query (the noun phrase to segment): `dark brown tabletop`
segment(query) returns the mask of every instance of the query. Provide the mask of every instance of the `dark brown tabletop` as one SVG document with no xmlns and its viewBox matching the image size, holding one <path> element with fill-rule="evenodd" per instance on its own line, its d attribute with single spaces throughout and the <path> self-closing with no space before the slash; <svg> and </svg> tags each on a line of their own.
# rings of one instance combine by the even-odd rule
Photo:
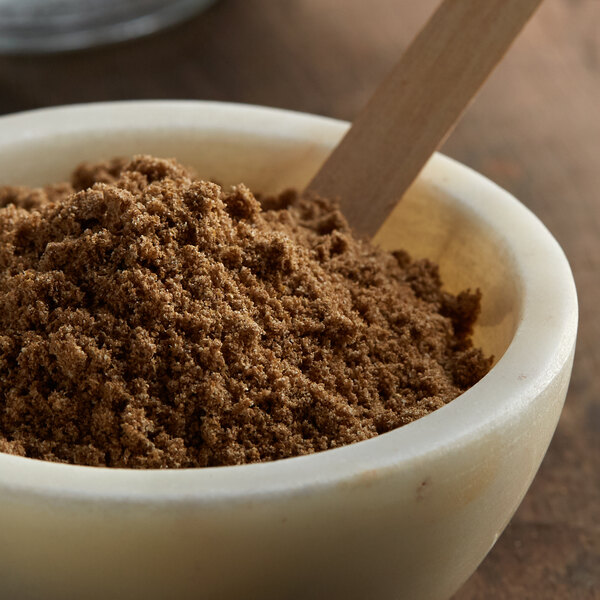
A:
<svg viewBox="0 0 600 600">
<path fill-rule="evenodd" d="M 560 242 L 573 268 L 580 301 L 580 332 L 571 386 L 557 432 L 534 483 L 505 533 L 473 576 L 455 596 L 455 600 L 488 599 L 600 599 L 600 310 L 600 34 L 600 0 L 546 0 L 443 147 L 444 152 L 473 167 L 516 195 L 539 216 Z M 161 98 L 211 99 L 262 104 L 352 119 L 435 6 L 437 0 L 222 0 L 210 10 L 187 23 L 152 37 L 111 47 L 51 56 L 0 57 L 0 114 L 58 104 L 120 99 Z"/>
</svg>

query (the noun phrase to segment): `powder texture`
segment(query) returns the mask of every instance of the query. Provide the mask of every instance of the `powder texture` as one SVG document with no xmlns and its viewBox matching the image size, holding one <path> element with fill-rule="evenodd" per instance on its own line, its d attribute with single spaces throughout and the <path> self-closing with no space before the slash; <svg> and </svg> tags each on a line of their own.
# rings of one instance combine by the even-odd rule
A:
<svg viewBox="0 0 600 600">
<path fill-rule="evenodd" d="M 387 253 L 353 236 L 334 202 L 288 193 L 259 202 L 243 184 L 224 192 L 217 184 L 195 180 L 175 161 L 139 156 L 131 160 L 78 167 L 71 182 L 35 190 L 11 187 L 0 191 L 0 451 L 48 460 L 89 465 L 137 468 L 198 467 L 266 461 L 325 450 L 373 437 L 415 420 L 447 403 L 482 378 L 492 361 L 471 345 L 470 333 L 479 308 L 479 292 L 463 292 L 456 297 L 442 290 L 437 268 L 427 260 L 413 261 L 405 252 Z"/>
</svg>

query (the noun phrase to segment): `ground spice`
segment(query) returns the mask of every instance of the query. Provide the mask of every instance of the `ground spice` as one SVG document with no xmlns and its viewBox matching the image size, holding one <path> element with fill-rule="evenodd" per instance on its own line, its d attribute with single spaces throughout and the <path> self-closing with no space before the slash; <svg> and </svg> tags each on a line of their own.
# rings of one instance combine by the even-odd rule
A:
<svg viewBox="0 0 600 600">
<path fill-rule="evenodd" d="M 456 297 L 442 290 L 436 266 L 426 260 L 412 261 L 405 252 L 388 253 L 353 237 L 335 204 L 319 198 L 303 198 L 291 192 L 259 202 L 243 184 L 225 192 L 215 183 L 195 180 L 175 162 L 140 155 L 132 160 L 80 166 L 70 183 L 37 190 L 13 187 L 0 189 L 0 381 L 0 451 L 53 461 L 130 468 L 198 467 L 266 461 L 324 450 L 370 438 L 415 420 L 446 404 L 480 379 L 490 369 L 490 360 L 472 346 L 469 335 L 479 309 L 479 293 L 463 292 Z"/>
</svg>

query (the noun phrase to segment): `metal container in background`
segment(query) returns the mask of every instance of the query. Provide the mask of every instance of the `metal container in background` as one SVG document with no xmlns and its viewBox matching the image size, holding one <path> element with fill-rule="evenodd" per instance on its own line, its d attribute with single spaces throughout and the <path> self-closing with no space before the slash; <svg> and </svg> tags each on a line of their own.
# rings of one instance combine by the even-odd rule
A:
<svg viewBox="0 0 600 600">
<path fill-rule="evenodd" d="M 125 40 L 149 34 L 185 19 L 212 4 L 216 0 L 0 0 L 0 53 L 26 53 L 51 52 L 78 49 Z"/>
</svg>

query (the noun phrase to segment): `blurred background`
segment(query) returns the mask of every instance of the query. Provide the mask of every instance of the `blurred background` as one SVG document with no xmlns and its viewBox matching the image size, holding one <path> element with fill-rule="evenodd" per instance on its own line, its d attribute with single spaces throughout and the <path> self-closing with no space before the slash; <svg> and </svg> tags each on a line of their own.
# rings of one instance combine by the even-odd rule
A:
<svg viewBox="0 0 600 600">
<path fill-rule="evenodd" d="M 600 599 L 600 314 L 597 308 L 600 292 L 600 0 L 547 0 L 480 93 L 442 149 L 509 190 L 536 213 L 561 243 L 573 267 L 580 300 L 580 332 L 572 383 L 559 427 L 537 478 L 506 532 L 454 600 L 551 598 Z M 171 13 L 143 17 L 121 14 L 128 27 L 107 27 L 104 37 L 72 37 L 73 18 L 58 18 L 65 36 L 46 40 L 47 30 L 21 33 L 21 48 L 42 47 L 78 46 L 146 33 L 171 23 L 171 27 L 153 35 L 116 44 L 60 53 L 14 53 L 17 41 L 10 41 L 8 19 L 15 6 L 88 6 L 103 4 L 79 0 L 0 0 L 0 114 L 70 103 L 134 99 L 201 99 L 253 103 L 315 113 L 352 120 L 437 4 L 437 0 L 241 0 L 151 2 L 171 5 Z"/>
</svg>

